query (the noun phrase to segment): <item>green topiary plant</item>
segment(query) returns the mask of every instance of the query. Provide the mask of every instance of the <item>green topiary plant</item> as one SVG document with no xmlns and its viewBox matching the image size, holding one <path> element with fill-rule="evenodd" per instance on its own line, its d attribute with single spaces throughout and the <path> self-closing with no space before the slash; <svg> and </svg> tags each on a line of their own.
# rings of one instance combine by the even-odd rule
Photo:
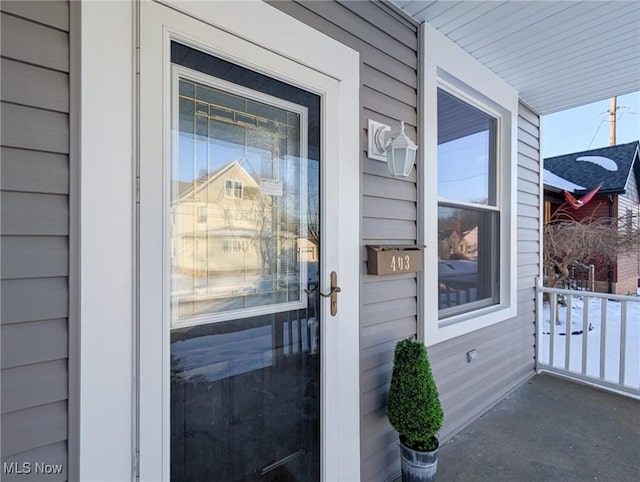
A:
<svg viewBox="0 0 640 482">
<path fill-rule="evenodd" d="M 399 433 L 401 442 L 410 449 L 423 452 L 432 451 L 438 448 L 438 441 L 436 435 L 442 426 L 444 414 L 440 404 L 438 392 L 432 373 L 425 346 L 419 341 L 409 338 L 397 343 L 394 354 L 394 363 L 388 401 L 388 419 L 394 429 Z"/>
</svg>

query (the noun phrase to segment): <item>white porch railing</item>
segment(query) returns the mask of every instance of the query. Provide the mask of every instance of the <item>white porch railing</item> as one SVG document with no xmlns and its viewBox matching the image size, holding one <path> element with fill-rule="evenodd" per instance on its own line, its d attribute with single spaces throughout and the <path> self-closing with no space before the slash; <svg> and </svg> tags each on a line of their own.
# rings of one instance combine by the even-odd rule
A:
<svg viewBox="0 0 640 482">
<path fill-rule="evenodd" d="M 640 296 L 626 296 L 592 292 L 539 287 L 537 335 L 537 370 L 563 375 L 640 399 Z"/>
</svg>

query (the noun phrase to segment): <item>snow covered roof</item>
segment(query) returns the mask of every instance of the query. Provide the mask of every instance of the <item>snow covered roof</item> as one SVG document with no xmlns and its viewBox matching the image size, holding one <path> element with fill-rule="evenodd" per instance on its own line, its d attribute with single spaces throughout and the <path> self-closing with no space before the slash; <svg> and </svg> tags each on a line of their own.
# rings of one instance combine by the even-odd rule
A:
<svg viewBox="0 0 640 482">
<path fill-rule="evenodd" d="M 559 156 L 544 159 L 544 181 L 545 185 L 554 187 L 572 192 L 590 190 L 602 183 L 600 192 L 607 193 L 621 193 L 625 191 L 628 179 L 634 172 L 633 168 L 634 162 L 638 162 L 638 140 L 629 143 Z"/>
<path fill-rule="evenodd" d="M 545 185 L 568 191 L 573 192 L 577 190 L 584 190 L 585 188 L 569 181 L 557 175 L 546 169 L 543 169 L 543 179 Z"/>
</svg>

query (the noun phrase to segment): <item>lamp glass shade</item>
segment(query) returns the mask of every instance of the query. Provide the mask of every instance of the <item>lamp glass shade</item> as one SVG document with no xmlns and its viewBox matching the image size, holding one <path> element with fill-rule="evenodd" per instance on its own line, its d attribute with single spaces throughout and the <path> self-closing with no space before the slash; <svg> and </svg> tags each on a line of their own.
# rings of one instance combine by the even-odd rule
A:
<svg viewBox="0 0 640 482">
<path fill-rule="evenodd" d="M 400 131 L 392 134 L 390 143 L 387 148 L 387 161 L 388 169 L 391 175 L 407 177 L 410 173 L 412 169 L 418 147 L 416 144 L 411 141 L 404 131 L 404 122 L 402 122 Z"/>
</svg>

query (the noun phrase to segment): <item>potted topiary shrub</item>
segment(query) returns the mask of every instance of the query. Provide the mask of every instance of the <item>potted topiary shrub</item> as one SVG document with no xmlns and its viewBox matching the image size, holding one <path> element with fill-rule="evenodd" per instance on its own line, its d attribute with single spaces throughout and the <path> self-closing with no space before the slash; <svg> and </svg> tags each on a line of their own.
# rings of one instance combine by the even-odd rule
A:
<svg viewBox="0 0 640 482">
<path fill-rule="evenodd" d="M 401 453 L 402 482 L 435 482 L 439 442 L 436 435 L 442 426 L 444 415 L 424 344 L 416 340 L 409 338 L 397 343 L 394 354 L 394 363 L 388 401 L 388 419 L 393 428 L 399 433 Z"/>
</svg>

